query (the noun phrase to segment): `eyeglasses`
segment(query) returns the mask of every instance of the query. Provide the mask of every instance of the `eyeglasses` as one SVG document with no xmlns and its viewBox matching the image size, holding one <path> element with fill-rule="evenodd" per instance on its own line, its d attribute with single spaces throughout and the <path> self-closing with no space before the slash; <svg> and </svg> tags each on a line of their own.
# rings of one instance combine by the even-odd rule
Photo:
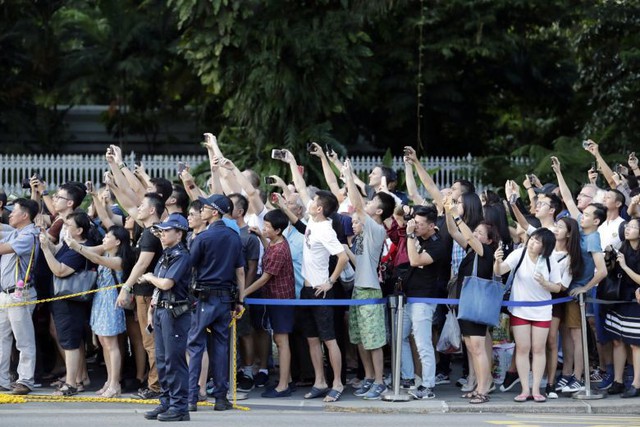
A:
<svg viewBox="0 0 640 427">
<path fill-rule="evenodd" d="M 593 199 L 593 196 L 583 193 L 579 193 L 577 197 L 584 197 L 588 198 Z"/>
<path fill-rule="evenodd" d="M 638 226 L 633 226 L 629 224 L 625 224 L 624 227 L 626 229 L 631 229 L 640 230 L 640 227 Z"/>
<path fill-rule="evenodd" d="M 208 205 L 203 205 L 203 206 L 200 211 L 201 212 L 202 212 L 206 209 L 212 210 L 213 212 L 214 208 Z"/>
<path fill-rule="evenodd" d="M 546 205 L 546 206 L 550 207 L 550 204 L 546 202 L 538 201 L 540 202 L 536 202 L 535 206 L 537 207 L 541 207 Z"/>
<path fill-rule="evenodd" d="M 61 196 L 57 194 L 54 194 L 53 197 L 55 199 L 61 199 L 66 200 L 68 201 L 72 199 Z"/>
</svg>

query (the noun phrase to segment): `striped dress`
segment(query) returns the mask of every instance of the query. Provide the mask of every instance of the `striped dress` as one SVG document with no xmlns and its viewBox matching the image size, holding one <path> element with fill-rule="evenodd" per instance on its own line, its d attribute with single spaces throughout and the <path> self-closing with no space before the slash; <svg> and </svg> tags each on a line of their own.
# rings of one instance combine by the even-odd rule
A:
<svg viewBox="0 0 640 427">
<path fill-rule="evenodd" d="M 622 271 L 622 299 L 626 301 L 633 301 L 628 303 L 608 305 L 605 315 L 605 329 L 609 338 L 619 340 L 626 344 L 635 345 L 640 345 L 640 305 L 635 300 L 635 291 L 639 286 Z M 624 254 L 626 263 L 635 273 L 640 273 L 640 251 L 635 251 L 625 244 L 621 247 L 620 251 Z"/>
</svg>

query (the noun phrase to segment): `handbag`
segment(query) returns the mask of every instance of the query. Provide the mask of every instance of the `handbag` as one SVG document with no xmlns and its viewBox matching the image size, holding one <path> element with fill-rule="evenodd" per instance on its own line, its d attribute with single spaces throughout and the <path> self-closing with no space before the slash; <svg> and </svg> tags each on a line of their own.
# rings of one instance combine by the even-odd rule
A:
<svg viewBox="0 0 640 427">
<path fill-rule="evenodd" d="M 596 292 L 596 298 L 609 301 L 619 301 L 623 300 L 622 291 L 622 273 L 618 272 L 617 274 L 608 274 L 604 280 L 598 284 Z"/>
<path fill-rule="evenodd" d="M 439 339 L 436 346 L 436 350 L 441 353 L 450 354 L 454 354 L 461 353 L 461 334 L 458 321 L 453 310 L 449 310 L 446 316 L 446 319 Z"/>
<path fill-rule="evenodd" d="M 463 320 L 495 327 L 499 322 L 501 305 L 506 288 L 499 280 L 481 278 L 477 276 L 477 266 L 478 256 L 476 252 L 474 260 L 472 275 L 464 278 L 459 301 L 458 316 L 458 320 Z"/>
<path fill-rule="evenodd" d="M 65 296 L 88 291 L 96 287 L 97 275 L 97 270 L 88 270 L 87 267 L 88 261 L 86 261 L 85 270 L 74 273 L 66 277 L 58 277 L 54 275 L 53 279 L 54 287 L 54 296 L 57 297 Z M 94 294 L 84 294 L 67 299 L 71 301 L 82 302 L 88 302 L 92 300 Z"/>
</svg>

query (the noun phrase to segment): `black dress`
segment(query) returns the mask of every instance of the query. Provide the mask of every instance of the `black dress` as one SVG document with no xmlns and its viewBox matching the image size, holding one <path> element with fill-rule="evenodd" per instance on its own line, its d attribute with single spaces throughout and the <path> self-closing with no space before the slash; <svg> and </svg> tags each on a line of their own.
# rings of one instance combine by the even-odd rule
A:
<svg viewBox="0 0 640 427">
<path fill-rule="evenodd" d="M 635 300 L 635 291 L 639 286 L 621 269 L 617 265 L 616 267 L 622 273 L 621 294 L 623 300 L 632 302 L 621 304 L 609 305 L 605 315 L 605 331 L 609 338 L 619 340 L 626 344 L 635 345 L 640 345 L 640 305 Z M 635 273 L 640 273 L 640 251 L 635 251 L 628 245 L 624 244 L 620 251 L 624 254 L 626 263 Z"/>
</svg>

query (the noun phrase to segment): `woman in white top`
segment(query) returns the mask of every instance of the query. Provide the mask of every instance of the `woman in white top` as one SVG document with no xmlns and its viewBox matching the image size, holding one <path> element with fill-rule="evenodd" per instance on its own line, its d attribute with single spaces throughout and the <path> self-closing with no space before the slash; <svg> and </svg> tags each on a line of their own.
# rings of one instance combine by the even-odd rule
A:
<svg viewBox="0 0 640 427">
<path fill-rule="evenodd" d="M 556 238 L 556 245 L 552 255 L 556 259 L 560 273 L 560 283 L 563 287 L 559 294 L 554 295 L 553 298 L 567 296 L 563 293 L 569 286 L 574 275 L 578 275 L 582 268 L 582 260 L 580 252 L 580 239 L 579 226 L 576 220 L 570 217 L 564 217 L 556 221 L 553 231 Z M 565 304 L 553 304 L 552 319 L 546 346 L 547 384 L 545 393 L 548 398 L 558 398 L 554 382 L 556 377 L 558 357 L 558 332 Z M 572 346 L 566 346 L 571 350 L 565 349 L 566 336 L 563 332 L 563 352 L 566 361 L 573 352 Z M 572 367 L 571 363 L 565 363 L 569 377 Z"/>
<path fill-rule="evenodd" d="M 545 301 L 551 299 L 551 292 L 559 292 L 562 288 L 557 262 L 550 258 L 556 242 L 554 234 L 546 228 L 541 228 L 532 233 L 525 247 L 514 251 L 504 261 L 501 247 L 495 254 L 494 271 L 498 276 L 514 270 L 511 294 L 512 301 Z M 523 392 L 513 399 L 517 402 L 523 402 L 532 399 L 538 402 L 546 402 L 546 397 L 540 394 L 540 384 L 546 365 L 545 346 L 552 316 L 552 305 L 546 305 L 537 307 L 529 307 L 517 306 L 508 308 L 511 314 L 511 324 L 516 346 L 516 365 Z M 533 372 L 533 384 L 529 388 L 529 373 L 531 367 Z M 530 352 L 533 357 L 533 363 L 529 363 Z"/>
</svg>

